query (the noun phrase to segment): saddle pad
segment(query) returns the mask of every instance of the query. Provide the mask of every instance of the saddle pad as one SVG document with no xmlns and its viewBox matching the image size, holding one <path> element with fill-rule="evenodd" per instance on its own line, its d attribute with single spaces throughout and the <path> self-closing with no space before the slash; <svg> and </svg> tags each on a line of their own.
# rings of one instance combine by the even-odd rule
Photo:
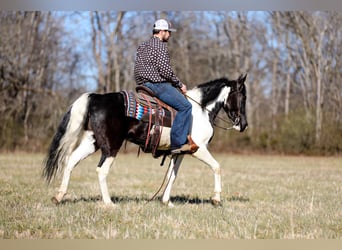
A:
<svg viewBox="0 0 342 250">
<path fill-rule="evenodd" d="M 140 93 L 136 93 L 132 91 L 121 91 L 122 93 L 125 97 L 126 116 L 141 120 L 144 115 L 147 114 L 155 114 L 157 111 L 160 117 L 164 117 L 165 115 L 165 110 L 157 103 L 156 99 L 152 97 L 145 94 Z"/>
</svg>

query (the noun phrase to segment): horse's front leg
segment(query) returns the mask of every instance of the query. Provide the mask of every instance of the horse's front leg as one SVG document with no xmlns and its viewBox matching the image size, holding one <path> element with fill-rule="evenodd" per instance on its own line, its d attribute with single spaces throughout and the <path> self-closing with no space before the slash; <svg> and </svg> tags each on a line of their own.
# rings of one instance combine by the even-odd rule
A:
<svg viewBox="0 0 342 250">
<path fill-rule="evenodd" d="M 206 147 L 202 146 L 198 149 L 198 151 L 193 154 L 193 156 L 206 164 L 210 166 L 213 171 L 214 175 L 214 195 L 211 199 L 213 205 L 218 206 L 216 205 L 221 205 L 221 189 L 222 191 L 221 184 L 221 170 L 220 165 L 213 157 L 207 149 Z"/>
<path fill-rule="evenodd" d="M 106 157 L 102 165 L 97 168 L 98 176 L 100 187 L 101 192 L 103 201 L 105 205 L 110 206 L 114 206 L 114 204 L 111 199 L 108 190 L 107 181 L 106 179 L 109 172 L 110 168 L 114 161 L 115 157 Z"/>
<path fill-rule="evenodd" d="M 163 193 L 162 199 L 162 203 L 168 206 L 169 207 L 174 207 L 173 203 L 170 201 L 170 197 L 172 186 L 177 176 L 178 171 L 181 163 L 184 157 L 184 155 L 176 155 L 172 157 L 170 163 L 168 170 L 167 177 L 166 182 L 167 180 L 167 184 Z"/>
</svg>

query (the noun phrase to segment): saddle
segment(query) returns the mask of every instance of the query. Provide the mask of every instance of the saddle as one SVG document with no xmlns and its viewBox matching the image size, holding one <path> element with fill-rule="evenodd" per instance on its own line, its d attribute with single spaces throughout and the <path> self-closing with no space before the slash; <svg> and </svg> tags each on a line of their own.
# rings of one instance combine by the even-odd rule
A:
<svg viewBox="0 0 342 250">
<path fill-rule="evenodd" d="M 136 88 L 136 92 L 130 91 L 122 91 L 125 97 L 126 116 L 139 120 L 140 122 L 133 126 L 128 133 L 128 139 L 133 142 L 139 145 L 143 152 L 150 153 L 156 158 L 169 152 L 162 150 L 158 150 L 159 143 L 161 138 L 163 128 L 166 127 L 171 128 L 176 112 L 173 108 L 158 99 L 150 89 L 139 84 Z"/>
</svg>

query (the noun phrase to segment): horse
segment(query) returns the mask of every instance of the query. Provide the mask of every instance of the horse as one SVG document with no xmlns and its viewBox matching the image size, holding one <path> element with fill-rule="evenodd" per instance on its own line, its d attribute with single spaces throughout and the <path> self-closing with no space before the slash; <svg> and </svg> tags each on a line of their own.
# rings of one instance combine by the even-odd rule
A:
<svg viewBox="0 0 342 250">
<path fill-rule="evenodd" d="M 140 135 L 128 133 L 143 121 L 127 116 L 125 112 L 124 93 L 121 91 L 101 94 L 88 92 L 83 94 L 75 100 L 63 116 L 49 147 L 44 163 L 42 174 L 48 184 L 55 178 L 57 174 L 64 169 L 63 179 L 57 193 L 51 200 L 56 204 L 60 204 L 67 192 L 70 177 L 73 170 L 79 162 L 97 151 L 101 149 L 101 157 L 96 169 L 101 192 L 104 205 L 116 206 L 109 195 L 106 178 L 113 163 L 124 141 L 131 141 L 137 144 L 134 138 Z M 223 109 L 229 120 L 220 119 L 233 124 L 228 129 L 233 128 L 242 133 L 248 126 L 246 114 L 246 88 L 245 83 L 247 74 L 239 76 L 236 80 L 231 80 L 225 77 L 198 85 L 187 91 L 186 96 L 192 105 L 192 119 L 191 136 L 193 140 L 200 148 L 191 155 L 212 168 L 214 176 L 214 194 L 211 198 L 211 202 L 216 205 L 221 205 L 221 182 L 220 165 L 209 152 L 207 147 L 213 136 L 214 132 L 215 120 L 219 119 L 218 113 Z M 171 160 L 166 175 L 168 181 L 162 195 L 161 203 L 170 207 L 174 206 L 170 200 L 172 186 L 177 176 L 178 171 L 185 154 L 169 155 Z M 164 128 L 160 146 L 161 150 L 165 150 L 166 154 L 170 153 L 164 143 L 170 145 L 170 129 Z M 148 126 L 144 127 L 140 130 L 152 129 Z M 138 130 L 138 134 L 147 132 Z"/>
</svg>

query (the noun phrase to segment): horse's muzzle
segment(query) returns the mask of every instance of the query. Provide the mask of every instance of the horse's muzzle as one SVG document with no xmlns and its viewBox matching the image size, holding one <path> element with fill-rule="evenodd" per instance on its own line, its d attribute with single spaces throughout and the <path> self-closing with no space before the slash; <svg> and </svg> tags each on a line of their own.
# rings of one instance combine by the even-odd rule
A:
<svg viewBox="0 0 342 250">
<path fill-rule="evenodd" d="M 248 123 L 245 117 L 243 116 L 241 116 L 239 122 L 240 128 L 240 132 L 242 132 L 248 127 Z"/>
</svg>

